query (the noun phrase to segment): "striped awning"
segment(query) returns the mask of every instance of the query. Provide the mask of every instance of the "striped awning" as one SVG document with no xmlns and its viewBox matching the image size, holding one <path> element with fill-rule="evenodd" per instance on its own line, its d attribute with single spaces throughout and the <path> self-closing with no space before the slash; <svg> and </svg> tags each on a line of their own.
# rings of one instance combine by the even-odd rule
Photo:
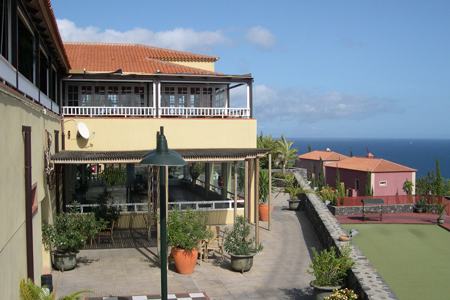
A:
<svg viewBox="0 0 450 300">
<path fill-rule="evenodd" d="M 82 164 L 105 163 L 139 163 L 143 157 L 149 150 L 123 151 L 79 151 L 63 150 L 51 156 L 51 161 L 55 164 Z M 217 162 L 240 161 L 265 156 L 271 151 L 267 149 L 249 148 L 231 148 L 225 149 L 171 149 L 178 153 L 188 162 Z"/>
</svg>

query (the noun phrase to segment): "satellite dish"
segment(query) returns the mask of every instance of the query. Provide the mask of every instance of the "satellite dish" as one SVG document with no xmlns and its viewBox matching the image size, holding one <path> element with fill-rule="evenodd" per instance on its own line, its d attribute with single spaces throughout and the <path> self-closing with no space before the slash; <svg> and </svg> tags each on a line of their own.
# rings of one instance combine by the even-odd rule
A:
<svg viewBox="0 0 450 300">
<path fill-rule="evenodd" d="M 78 126 L 78 132 L 81 137 L 85 139 L 89 139 L 89 130 L 87 126 L 83 122 L 79 122 L 77 128 Z"/>
</svg>

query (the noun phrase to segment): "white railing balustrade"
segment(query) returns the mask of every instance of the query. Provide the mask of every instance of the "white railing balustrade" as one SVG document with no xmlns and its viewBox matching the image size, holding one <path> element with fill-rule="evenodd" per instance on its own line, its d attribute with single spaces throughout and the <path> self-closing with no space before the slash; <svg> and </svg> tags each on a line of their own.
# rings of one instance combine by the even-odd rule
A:
<svg viewBox="0 0 450 300">
<path fill-rule="evenodd" d="M 209 107 L 160 107 L 160 116 L 170 116 L 193 117 L 219 117 L 226 118 L 231 117 L 242 118 L 250 116 L 250 110 L 247 108 L 231 108 Z"/>
<path fill-rule="evenodd" d="M 121 213 L 128 213 L 147 212 L 148 210 L 148 203 L 121 203 L 119 204 L 108 204 L 108 206 L 113 206 L 120 207 L 121 209 Z M 98 204 L 82 204 L 72 205 L 70 204 L 65 206 L 69 209 L 75 207 L 75 208 L 79 208 L 79 210 L 81 214 L 88 213 L 92 212 L 94 207 L 98 207 L 100 205 Z"/>
<path fill-rule="evenodd" d="M 156 109 L 152 107 L 114 107 L 92 106 L 63 106 L 63 114 L 66 116 L 87 116 L 91 117 L 106 116 L 125 116 L 123 117 L 132 116 L 143 116 L 141 117 L 155 116 Z"/>
<path fill-rule="evenodd" d="M 219 201 L 216 200 L 212 201 L 200 201 L 178 202 L 168 202 L 169 209 L 172 209 L 176 206 L 183 211 L 189 207 L 196 210 L 234 210 L 234 200 L 221 200 Z M 121 207 L 121 213 L 128 214 L 133 213 L 144 212 L 148 212 L 148 203 L 121 203 L 119 204 L 107 204 L 111 206 Z M 74 207 L 79 209 L 80 214 L 84 214 L 91 213 L 94 207 L 98 207 L 100 204 L 82 204 L 72 205 L 70 204 L 65 206 L 69 209 Z M 244 208 L 244 200 L 237 200 L 239 210 Z"/>
<path fill-rule="evenodd" d="M 203 210 L 207 211 L 216 210 L 234 210 L 234 200 L 221 200 L 219 201 L 216 200 L 212 201 L 202 201 L 180 202 L 169 202 L 168 204 L 169 210 L 175 208 L 173 207 L 178 207 L 179 210 L 184 211 L 188 208 L 195 210 Z M 239 210 L 244 209 L 244 200 L 237 200 L 237 209 Z"/>
<path fill-rule="evenodd" d="M 64 116 L 86 116 L 91 117 L 112 116 L 135 117 L 156 117 L 156 108 L 152 107 L 116 107 L 94 106 L 63 106 L 63 112 Z M 222 108 L 200 107 L 161 107 L 159 110 L 160 116 L 165 117 L 169 116 L 174 117 L 208 117 L 231 118 L 248 118 L 250 115 L 250 109 L 246 108 Z"/>
</svg>

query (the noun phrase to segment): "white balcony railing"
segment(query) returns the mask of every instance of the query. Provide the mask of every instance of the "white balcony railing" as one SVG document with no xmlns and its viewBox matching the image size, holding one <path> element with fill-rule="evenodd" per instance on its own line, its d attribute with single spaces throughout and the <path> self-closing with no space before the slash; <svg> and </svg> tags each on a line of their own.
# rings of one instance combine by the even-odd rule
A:
<svg viewBox="0 0 450 300">
<path fill-rule="evenodd" d="M 90 117 L 109 116 L 114 116 L 133 117 L 137 116 L 144 117 L 156 117 L 156 108 L 152 107 L 117 107 L 83 106 L 63 106 L 63 112 L 64 116 L 86 116 Z M 250 109 L 246 108 L 222 108 L 200 107 L 163 107 L 159 109 L 160 116 L 165 117 L 169 116 L 174 117 L 208 117 L 231 118 L 250 118 Z"/>
<path fill-rule="evenodd" d="M 204 107 L 162 107 L 160 110 L 160 116 L 170 116 L 193 117 L 223 117 L 221 118 L 229 117 L 244 118 L 250 116 L 250 110 L 247 108 L 226 108 Z"/>
<path fill-rule="evenodd" d="M 17 72 L 17 70 L 0 54 L 0 78 L 19 91 L 43 106 L 48 109 L 58 114 L 59 114 L 59 106 L 54 102 L 37 87 L 23 75 Z"/>
<path fill-rule="evenodd" d="M 216 200 L 214 201 L 194 201 L 172 202 L 168 202 L 169 209 L 173 209 L 175 207 L 183 211 L 187 209 L 188 207 L 197 210 L 234 210 L 234 200 Z M 121 207 L 121 213 L 127 214 L 132 213 L 144 212 L 148 212 L 148 203 L 123 203 L 119 204 L 109 204 L 110 206 Z M 70 204 L 65 206 L 69 209 L 76 207 L 81 214 L 90 213 L 94 208 L 99 206 L 99 204 L 80 204 L 74 205 Z M 237 200 L 238 206 L 238 210 L 242 210 L 244 205 L 244 200 Z"/>
<path fill-rule="evenodd" d="M 91 117 L 106 116 L 125 116 L 123 117 L 132 116 L 141 116 L 143 117 L 156 116 L 156 109 L 152 107 L 109 107 L 87 106 L 63 106 L 63 114 L 66 116 L 87 116 Z"/>
</svg>

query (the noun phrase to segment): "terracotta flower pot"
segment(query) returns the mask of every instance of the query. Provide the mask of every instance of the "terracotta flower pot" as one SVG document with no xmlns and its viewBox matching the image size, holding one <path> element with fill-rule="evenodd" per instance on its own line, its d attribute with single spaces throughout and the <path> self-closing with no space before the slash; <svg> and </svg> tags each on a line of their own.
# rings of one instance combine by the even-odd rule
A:
<svg viewBox="0 0 450 300">
<path fill-rule="evenodd" d="M 262 221 L 268 221 L 269 217 L 268 212 L 268 204 L 259 204 L 259 220 Z M 271 214 L 273 214 L 273 203 L 271 206 Z"/>
<path fill-rule="evenodd" d="M 172 250 L 173 257 L 177 271 L 181 274 L 192 274 L 194 271 L 198 255 L 198 253 L 197 249 L 192 250 L 192 251 L 182 249 L 178 249 L 175 247 L 173 247 Z"/>
</svg>

